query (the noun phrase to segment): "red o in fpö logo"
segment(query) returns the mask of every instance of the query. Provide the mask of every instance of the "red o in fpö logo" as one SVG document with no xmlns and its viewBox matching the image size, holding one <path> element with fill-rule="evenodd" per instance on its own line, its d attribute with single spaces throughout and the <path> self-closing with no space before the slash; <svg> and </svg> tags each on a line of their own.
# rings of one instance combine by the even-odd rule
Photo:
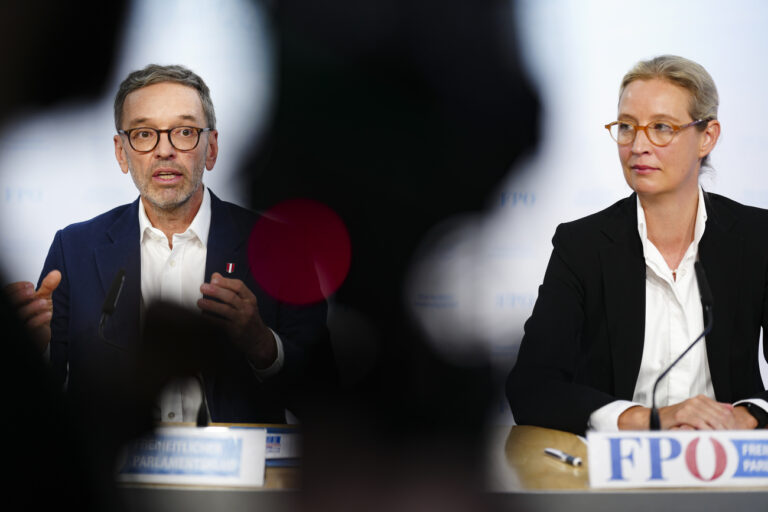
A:
<svg viewBox="0 0 768 512">
<path fill-rule="evenodd" d="M 715 456 L 715 466 L 713 475 L 708 479 L 703 478 L 700 473 L 698 466 L 696 449 L 699 442 L 700 438 L 696 438 L 686 447 L 685 456 L 686 465 L 691 474 L 696 478 L 703 481 L 712 481 L 722 476 L 726 468 L 727 462 L 726 452 L 722 444 L 715 439 L 709 438 L 713 447 Z"/>
</svg>

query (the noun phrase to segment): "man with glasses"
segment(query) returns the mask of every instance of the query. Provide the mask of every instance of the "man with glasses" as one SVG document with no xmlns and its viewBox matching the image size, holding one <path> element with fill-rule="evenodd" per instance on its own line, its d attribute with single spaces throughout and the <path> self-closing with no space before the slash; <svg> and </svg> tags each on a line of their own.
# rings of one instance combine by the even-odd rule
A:
<svg viewBox="0 0 768 512">
<path fill-rule="evenodd" d="M 114 110 L 117 133 L 113 138 L 116 158 L 123 173 L 129 173 L 141 195 L 138 199 L 85 222 L 58 231 L 48 254 L 37 293 L 30 283 L 16 283 L 9 289 L 29 327 L 34 329 L 42 349 L 49 347 L 52 365 L 58 377 L 72 390 L 88 393 L 88 387 L 121 370 L 136 356 L 141 324 L 149 315 L 153 304 L 174 304 L 199 312 L 223 325 L 241 357 L 227 355 L 225 367 L 217 367 L 211 376 L 201 372 L 175 379 L 165 385 L 155 408 L 154 420 L 166 422 L 200 421 L 285 423 L 287 389 L 304 376 L 308 360 L 314 356 L 331 362 L 325 318 L 325 303 L 304 307 L 282 304 L 262 291 L 250 275 L 247 252 L 251 230 L 258 217 L 247 210 L 220 200 L 202 184 L 203 169 L 212 170 L 219 153 L 215 114 L 208 87 L 199 76 L 184 67 L 150 65 L 127 76 L 116 94 Z M 183 333 L 196 321 L 182 315 L 181 310 L 165 309 L 171 337 L 196 337 L 200 332 Z M 154 331 L 153 338 L 165 343 L 169 337 Z M 188 350 L 194 352 L 200 347 L 190 342 Z M 198 352 L 178 356 L 201 358 Z"/>
</svg>

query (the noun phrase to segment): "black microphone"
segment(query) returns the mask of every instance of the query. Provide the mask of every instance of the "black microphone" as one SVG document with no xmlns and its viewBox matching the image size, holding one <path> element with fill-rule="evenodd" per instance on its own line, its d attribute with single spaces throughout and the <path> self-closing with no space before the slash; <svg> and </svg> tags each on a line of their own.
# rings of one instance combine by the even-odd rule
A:
<svg viewBox="0 0 768 512">
<path fill-rule="evenodd" d="M 652 406 L 650 414 L 650 430 L 660 430 L 661 427 L 660 422 L 659 413 L 655 403 L 656 390 L 659 383 L 668 373 L 695 345 L 700 340 L 704 337 L 711 331 L 713 323 L 713 317 L 712 313 L 713 303 L 713 297 L 702 266 L 699 261 L 695 261 L 694 266 L 703 310 L 705 317 L 706 325 L 703 331 L 658 377 L 653 387 L 652 398 Z"/>
<path fill-rule="evenodd" d="M 206 392 L 206 387 L 204 383 L 204 378 L 201 373 L 196 376 L 201 387 L 202 395 L 202 399 L 201 404 L 198 410 L 196 421 L 196 427 L 205 427 L 209 426 L 210 420 L 210 413 L 207 401 Z"/>
<path fill-rule="evenodd" d="M 106 296 L 102 307 L 102 311 L 98 327 L 98 335 L 101 340 L 111 345 L 118 346 L 111 343 L 104 335 L 103 330 L 107 320 L 111 316 L 115 310 L 125 281 L 125 271 L 121 267 L 114 278 L 110 288 Z"/>
</svg>

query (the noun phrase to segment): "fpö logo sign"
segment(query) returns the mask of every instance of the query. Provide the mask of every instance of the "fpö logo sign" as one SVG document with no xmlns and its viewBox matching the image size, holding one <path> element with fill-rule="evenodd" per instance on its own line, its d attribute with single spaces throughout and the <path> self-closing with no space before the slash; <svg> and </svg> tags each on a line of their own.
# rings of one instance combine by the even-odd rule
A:
<svg viewBox="0 0 768 512">
<path fill-rule="evenodd" d="M 536 196 L 533 192 L 523 191 L 515 191 L 507 190 L 501 192 L 499 198 L 499 206 L 503 208 L 509 208 L 525 206 L 526 207 L 532 207 L 536 201 Z"/>
<path fill-rule="evenodd" d="M 696 431 L 674 432 L 654 432 L 588 433 L 588 462 L 590 486 L 599 488 L 710 486 L 768 486 L 768 431 Z"/>
</svg>

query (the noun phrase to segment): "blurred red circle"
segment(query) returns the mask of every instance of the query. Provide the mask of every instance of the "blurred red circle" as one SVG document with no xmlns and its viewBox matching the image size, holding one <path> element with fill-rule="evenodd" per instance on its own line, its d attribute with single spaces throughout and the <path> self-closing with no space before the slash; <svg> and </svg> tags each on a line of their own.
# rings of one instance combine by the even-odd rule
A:
<svg viewBox="0 0 768 512">
<path fill-rule="evenodd" d="M 257 283 L 268 293 L 279 300 L 296 305 L 313 303 L 329 297 L 340 287 L 348 273 L 351 259 L 351 246 L 347 229 L 338 215 L 326 205 L 316 201 L 305 199 L 292 199 L 281 202 L 263 214 L 253 227 L 248 246 L 248 256 L 251 272 Z"/>
</svg>

